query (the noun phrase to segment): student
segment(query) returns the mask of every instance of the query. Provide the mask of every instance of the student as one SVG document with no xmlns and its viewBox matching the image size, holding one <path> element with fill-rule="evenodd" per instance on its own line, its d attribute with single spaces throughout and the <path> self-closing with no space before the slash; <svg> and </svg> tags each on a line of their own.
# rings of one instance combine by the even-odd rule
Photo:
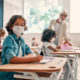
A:
<svg viewBox="0 0 80 80">
<path fill-rule="evenodd" d="M 0 29 L 0 49 L 2 49 L 2 40 L 3 40 L 5 35 L 5 31 L 1 28 Z"/>
<path fill-rule="evenodd" d="M 38 44 L 36 40 L 36 37 L 33 37 L 32 40 L 32 46 L 38 46 Z"/>
<path fill-rule="evenodd" d="M 51 29 L 48 29 L 44 30 L 44 31 L 42 35 L 42 40 L 45 51 L 46 56 L 49 56 L 52 51 L 57 52 L 55 51 L 59 51 L 59 48 L 53 43 L 56 37 L 56 33 L 52 30 Z"/>
<path fill-rule="evenodd" d="M 42 56 L 38 56 L 34 57 L 31 50 L 30 49 L 25 43 L 23 39 L 21 38 L 21 34 L 23 34 L 25 30 L 26 26 L 26 23 L 24 18 L 20 15 L 14 15 L 14 17 L 13 15 L 6 26 L 6 28 L 9 34 L 5 39 L 3 44 L 3 48 L 1 57 L 2 61 L 2 64 L 10 64 L 8 63 L 15 64 L 24 63 L 35 62 L 39 62 L 42 58 Z M 0 76 L 2 80 L 17 80 L 13 78 L 14 72 L 0 72 Z"/>
<path fill-rule="evenodd" d="M 45 49 L 46 56 L 50 56 L 50 54 L 53 50 L 54 51 L 56 52 L 60 50 L 60 47 L 56 47 L 55 43 L 52 43 L 55 41 L 56 35 L 54 31 L 50 29 L 46 29 L 46 31 L 45 29 L 42 35 L 42 39 L 43 45 Z M 63 80 L 67 80 L 67 79 L 69 76 L 69 68 L 67 62 L 65 66 L 65 71 L 64 75 Z"/>
</svg>

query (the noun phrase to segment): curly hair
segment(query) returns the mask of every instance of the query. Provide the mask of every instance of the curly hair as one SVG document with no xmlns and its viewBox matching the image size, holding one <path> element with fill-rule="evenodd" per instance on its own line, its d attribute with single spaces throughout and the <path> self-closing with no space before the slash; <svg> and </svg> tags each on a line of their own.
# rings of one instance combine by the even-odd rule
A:
<svg viewBox="0 0 80 80">
<path fill-rule="evenodd" d="M 26 26 L 26 22 L 24 18 L 20 15 L 16 15 L 12 16 L 8 23 L 7 22 L 6 28 L 9 34 L 12 34 L 14 32 L 9 28 L 13 27 L 13 26 L 17 19 L 22 19 L 24 22 L 24 26 L 25 24 Z M 27 27 L 25 26 L 25 30 Z"/>
<path fill-rule="evenodd" d="M 43 41 L 41 42 L 49 42 L 50 39 L 56 36 L 56 35 L 55 31 L 54 31 L 50 29 L 45 29 L 43 32 L 41 40 Z"/>
</svg>

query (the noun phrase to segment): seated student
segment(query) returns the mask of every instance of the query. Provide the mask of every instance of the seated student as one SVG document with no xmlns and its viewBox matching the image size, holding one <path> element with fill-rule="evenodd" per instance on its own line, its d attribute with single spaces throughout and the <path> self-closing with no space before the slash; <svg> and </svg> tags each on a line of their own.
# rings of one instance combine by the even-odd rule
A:
<svg viewBox="0 0 80 80">
<path fill-rule="evenodd" d="M 61 45 L 60 46 L 61 50 L 72 50 L 73 48 L 72 49 L 72 44 L 70 43 L 65 42 Z"/>
<path fill-rule="evenodd" d="M 0 49 L 2 49 L 2 40 L 3 40 L 5 35 L 5 31 L 1 28 L 0 29 Z"/>
<path fill-rule="evenodd" d="M 30 49 L 25 43 L 23 39 L 21 38 L 21 34 L 23 34 L 25 30 L 26 26 L 26 24 L 25 20 L 22 16 L 18 15 L 14 15 L 14 17 L 13 15 L 6 26 L 6 28 L 9 34 L 5 39 L 3 44 L 3 48 L 1 57 L 2 61 L 2 64 L 7 64 L 11 63 L 12 64 L 23 63 L 36 62 L 40 62 L 38 61 L 42 60 L 42 56 L 38 56 L 34 57 L 31 50 Z M 17 80 L 13 78 L 14 72 L 0 72 L 0 78 L 3 80 Z"/>
<path fill-rule="evenodd" d="M 33 37 L 32 40 L 32 46 L 38 46 L 38 44 L 35 37 Z"/>
<path fill-rule="evenodd" d="M 48 29 L 44 30 L 44 31 L 42 35 L 42 39 L 43 45 L 45 49 L 45 52 L 46 56 L 49 56 L 52 51 L 57 52 L 55 51 L 59 51 L 59 48 L 53 43 L 55 39 L 56 35 L 56 34 L 53 30 L 49 29 Z"/>
<path fill-rule="evenodd" d="M 59 45 L 57 48 L 56 45 L 52 42 L 54 42 L 56 35 L 56 34 L 53 30 L 49 29 L 48 29 L 44 30 L 44 31 L 42 35 L 42 39 L 43 45 L 45 48 L 45 50 L 46 56 L 50 56 L 50 53 L 53 51 L 57 52 L 57 51 L 61 50 L 60 49 Z M 65 71 L 63 80 L 67 80 L 67 79 L 69 76 L 69 68 L 67 62 L 65 66 Z"/>
</svg>

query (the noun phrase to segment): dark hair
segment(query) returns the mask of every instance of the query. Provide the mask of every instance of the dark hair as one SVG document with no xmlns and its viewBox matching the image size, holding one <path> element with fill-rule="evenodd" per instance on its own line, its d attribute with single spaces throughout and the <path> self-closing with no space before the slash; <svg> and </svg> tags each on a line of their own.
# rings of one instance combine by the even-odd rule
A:
<svg viewBox="0 0 80 80">
<path fill-rule="evenodd" d="M 26 25 L 26 22 L 24 18 L 20 15 L 15 15 L 13 16 L 12 16 L 8 23 L 7 22 L 6 28 L 9 34 L 12 34 L 14 32 L 9 28 L 13 27 L 13 26 L 16 21 L 16 20 L 20 18 L 20 19 L 24 20 L 24 25 Z M 25 28 L 26 30 L 26 27 Z"/>
<path fill-rule="evenodd" d="M 42 39 L 42 42 L 49 42 L 49 41 L 51 38 L 56 36 L 56 35 L 55 31 L 54 31 L 50 29 L 47 29 L 43 31 L 42 37 L 41 41 Z"/>
</svg>

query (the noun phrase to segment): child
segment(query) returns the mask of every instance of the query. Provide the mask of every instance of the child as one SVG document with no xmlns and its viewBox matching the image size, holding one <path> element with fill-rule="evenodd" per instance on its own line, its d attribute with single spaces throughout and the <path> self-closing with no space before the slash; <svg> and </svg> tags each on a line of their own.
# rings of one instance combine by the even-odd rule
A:
<svg viewBox="0 0 80 80">
<path fill-rule="evenodd" d="M 33 37 L 32 40 L 32 46 L 38 46 L 38 44 L 35 37 Z"/>
<path fill-rule="evenodd" d="M 5 31 L 1 28 L 0 29 L 0 49 L 2 49 L 2 40 L 3 40 L 5 35 Z"/>
<path fill-rule="evenodd" d="M 60 47 L 55 47 L 57 46 L 53 43 L 55 39 L 56 35 L 56 34 L 53 30 L 49 29 L 48 29 L 44 30 L 44 31 L 42 35 L 42 39 L 43 45 L 45 49 L 46 56 L 50 56 L 50 54 L 52 51 L 56 51 L 54 52 L 59 51 Z M 69 72 L 69 68 L 67 63 L 66 62 L 65 69 L 66 67 L 63 80 L 66 80 L 67 79 L 69 75 L 68 76 Z"/>
<path fill-rule="evenodd" d="M 6 26 L 6 28 L 9 34 L 5 39 L 3 44 L 3 48 L 2 52 L 1 57 L 2 64 L 10 64 L 8 63 L 15 64 L 25 63 L 34 62 L 40 62 L 38 61 L 42 60 L 42 56 L 38 56 L 34 57 L 32 52 L 28 46 L 29 45 L 26 45 L 24 41 L 21 37 L 21 36 L 24 32 L 26 28 L 26 22 L 24 18 L 20 15 L 14 15 L 14 17 L 13 15 Z M 2 78 L 2 80 L 16 80 L 14 78 L 14 74 L 16 73 L 13 72 L 0 72 L 0 78 Z"/>
<path fill-rule="evenodd" d="M 42 35 L 42 39 L 43 45 L 45 48 L 45 52 L 46 56 L 49 56 L 52 51 L 57 52 L 55 51 L 59 51 L 59 48 L 53 43 L 55 39 L 56 35 L 56 34 L 53 30 L 49 29 L 48 29 L 44 30 L 44 31 Z"/>
</svg>

